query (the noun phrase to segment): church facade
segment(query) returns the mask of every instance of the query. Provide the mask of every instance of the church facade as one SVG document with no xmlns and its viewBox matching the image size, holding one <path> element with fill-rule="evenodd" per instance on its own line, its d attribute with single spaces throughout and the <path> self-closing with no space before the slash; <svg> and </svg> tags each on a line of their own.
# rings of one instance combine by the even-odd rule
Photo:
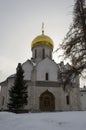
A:
<svg viewBox="0 0 86 130">
<path fill-rule="evenodd" d="M 42 30 L 42 34 L 38 36 L 32 41 L 31 48 L 32 52 L 32 56 L 31 60 L 27 60 L 26 62 L 22 64 L 22 67 L 24 71 L 24 81 L 25 79 L 27 86 L 28 84 L 28 103 L 24 108 L 24 110 L 31 111 L 39 112 L 44 111 L 62 111 L 77 110 L 81 110 L 80 99 L 79 79 L 77 76 L 72 82 L 72 79 L 68 85 L 67 83 L 67 89 L 65 90 L 64 91 L 63 86 L 64 86 L 61 79 L 60 73 L 62 70 L 63 72 L 66 67 L 69 67 L 69 65 L 64 65 L 63 62 L 62 62 L 58 64 L 52 59 L 52 55 L 54 44 L 52 39 L 48 36 L 44 34 L 44 30 Z M 0 110 L 8 110 L 7 105 L 9 101 L 9 89 L 13 86 L 15 78 L 15 74 L 7 78 L 4 82 L 0 83 L 1 87 L 0 100 Z"/>
</svg>

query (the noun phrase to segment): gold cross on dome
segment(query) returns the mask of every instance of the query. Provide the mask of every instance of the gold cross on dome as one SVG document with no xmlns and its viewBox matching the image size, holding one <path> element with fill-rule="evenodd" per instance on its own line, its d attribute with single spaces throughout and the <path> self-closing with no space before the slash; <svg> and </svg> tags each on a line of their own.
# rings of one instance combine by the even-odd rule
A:
<svg viewBox="0 0 86 130">
<path fill-rule="evenodd" d="M 42 35 L 44 35 L 44 22 L 42 22 Z"/>
</svg>

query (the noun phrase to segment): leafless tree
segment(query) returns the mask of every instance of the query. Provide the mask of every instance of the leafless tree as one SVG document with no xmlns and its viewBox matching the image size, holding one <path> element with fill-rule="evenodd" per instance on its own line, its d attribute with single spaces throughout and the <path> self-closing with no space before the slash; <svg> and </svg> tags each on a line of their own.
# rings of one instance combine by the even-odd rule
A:
<svg viewBox="0 0 86 130">
<path fill-rule="evenodd" d="M 74 8 L 73 13 L 73 20 L 68 32 L 65 37 L 60 47 L 60 49 L 62 49 L 64 53 L 64 55 L 63 55 L 65 60 L 68 59 L 70 59 L 71 63 L 71 65 L 70 69 L 65 69 L 65 71 L 61 73 L 61 76 L 66 75 L 64 76 L 65 78 L 63 82 L 64 84 L 64 89 L 67 83 L 68 85 L 68 81 L 69 83 L 72 77 L 74 78 L 78 75 L 82 74 L 83 71 L 86 70 L 86 0 L 75 0 Z M 58 48 L 57 51 L 59 50 Z"/>
<path fill-rule="evenodd" d="M 73 74 L 78 75 L 82 73 L 82 71 L 86 69 L 86 0 L 75 0 L 75 2 L 73 14 L 73 21 L 68 32 L 65 37 L 61 45 L 62 50 L 63 48 L 64 53 L 64 57 L 65 59 L 69 58 L 71 61 L 72 68 L 71 69 L 66 71 L 65 73 L 69 74 L 69 76 L 68 77 L 72 75 Z"/>
</svg>

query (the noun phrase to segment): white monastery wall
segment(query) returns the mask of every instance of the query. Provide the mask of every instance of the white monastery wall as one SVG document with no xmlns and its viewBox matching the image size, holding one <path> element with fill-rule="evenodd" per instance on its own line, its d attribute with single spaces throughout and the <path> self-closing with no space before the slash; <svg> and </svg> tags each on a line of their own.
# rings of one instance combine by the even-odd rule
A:
<svg viewBox="0 0 86 130">
<path fill-rule="evenodd" d="M 7 109 L 7 105 L 9 98 L 9 89 L 13 86 L 14 82 L 14 78 L 8 78 L 3 84 L 1 90 L 1 94 L 0 103 L 1 109 L 7 110 L 5 109 Z"/>
<path fill-rule="evenodd" d="M 79 89 L 75 88 L 74 88 L 69 92 L 71 93 L 67 93 L 63 90 L 62 86 L 56 87 L 51 87 L 53 86 L 49 87 L 45 87 L 39 86 L 37 87 L 33 86 L 34 92 L 33 98 L 32 102 L 33 102 L 32 106 L 34 106 L 31 108 L 35 108 L 35 112 L 36 110 L 39 111 L 39 107 L 40 101 L 39 99 L 41 94 L 45 92 L 47 90 L 53 94 L 55 98 L 55 111 L 62 111 L 77 110 L 81 110 L 80 106 L 81 104 L 80 103 L 79 96 L 80 98 L 79 94 L 80 96 Z M 69 96 L 70 104 L 67 104 L 66 97 L 68 94 Z"/>
<path fill-rule="evenodd" d="M 82 91 L 81 92 L 81 99 L 80 97 L 81 102 L 82 110 L 86 110 L 86 90 Z"/>
<path fill-rule="evenodd" d="M 40 81 L 45 81 L 46 79 L 45 78 L 45 74 L 48 73 L 49 77 L 49 81 L 57 81 L 58 77 L 59 68 L 58 68 L 57 64 L 53 62 L 53 61 L 48 58 L 45 59 L 38 64 L 36 70 L 37 68 L 37 80 Z"/>
<path fill-rule="evenodd" d="M 32 63 L 29 62 L 31 61 L 26 61 L 22 66 L 22 67 L 24 71 L 24 80 L 31 80 L 31 74 L 33 67 Z"/>
</svg>

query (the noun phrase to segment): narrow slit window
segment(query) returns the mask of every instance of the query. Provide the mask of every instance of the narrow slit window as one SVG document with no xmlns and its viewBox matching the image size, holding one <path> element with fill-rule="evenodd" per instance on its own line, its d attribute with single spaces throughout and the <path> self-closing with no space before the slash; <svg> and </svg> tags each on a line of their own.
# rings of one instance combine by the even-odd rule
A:
<svg viewBox="0 0 86 130">
<path fill-rule="evenodd" d="M 70 103 L 69 95 L 66 96 L 66 102 L 68 106 Z"/>
<path fill-rule="evenodd" d="M 45 80 L 49 80 L 49 74 L 47 72 L 45 75 Z"/>
<path fill-rule="evenodd" d="M 45 56 L 45 50 L 43 48 L 42 53 L 42 57 L 44 60 Z"/>
</svg>

